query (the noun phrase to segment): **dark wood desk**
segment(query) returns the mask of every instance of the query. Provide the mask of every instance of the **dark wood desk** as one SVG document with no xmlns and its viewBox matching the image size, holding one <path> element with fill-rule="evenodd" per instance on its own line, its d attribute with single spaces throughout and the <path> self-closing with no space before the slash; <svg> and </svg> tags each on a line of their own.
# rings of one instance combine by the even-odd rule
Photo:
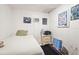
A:
<svg viewBox="0 0 79 59">
<path fill-rule="evenodd" d="M 42 46 L 41 46 L 46 56 L 47 55 L 62 55 L 62 53 L 55 48 L 54 48 L 52 44 L 47 44 Z"/>
<path fill-rule="evenodd" d="M 53 45 L 54 44 L 45 44 L 47 45 L 43 45 L 41 46 L 46 56 L 47 55 L 68 55 L 69 54 L 67 49 L 64 47 L 63 46 L 61 50 L 57 50 Z"/>
</svg>

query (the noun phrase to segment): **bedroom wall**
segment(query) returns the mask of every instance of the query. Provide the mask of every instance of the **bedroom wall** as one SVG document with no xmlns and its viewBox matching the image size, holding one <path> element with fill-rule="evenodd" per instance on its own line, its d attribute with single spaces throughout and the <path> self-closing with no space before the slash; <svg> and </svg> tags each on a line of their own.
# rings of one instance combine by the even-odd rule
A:
<svg viewBox="0 0 79 59">
<path fill-rule="evenodd" d="M 51 19 L 50 24 L 51 22 L 50 26 L 53 33 L 53 36 L 62 40 L 63 41 L 63 45 L 67 48 L 70 54 L 79 54 L 79 20 L 70 21 L 70 25 L 69 28 L 58 28 L 58 14 L 64 11 L 69 10 L 70 10 L 71 7 L 75 5 L 76 4 L 69 5 L 71 4 L 65 4 L 67 5 L 62 5 L 50 13 L 50 21 Z M 70 20 L 70 19 L 69 18 L 69 20 Z"/>
<path fill-rule="evenodd" d="M 4 39 L 9 36 L 12 32 L 13 30 L 13 26 L 12 25 L 13 23 L 11 10 L 9 6 L 7 5 L 1 5 L 0 3 L 0 40 L 3 39 Z"/>
<path fill-rule="evenodd" d="M 15 15 L 13 17 L 15 21 L 16 25 L 15 32 L 18 30 L 23 29 L 28 31 L 28 36 L 30 34 L 34 36 L 37 40 L 39 42 L 40 42 L 40 38 L 41 40 L 40 35 L 41 29 L 49 29 L 49 21 L 48 14 L 47 13 L 37 12 L 33 11 L 29 11 L 21 9 L 14 9 L 13 15 Z M 30 25 L 30 22 L 29 24 L 25 23 L 23 23 L 23 17 L 31 17 L 32 21 Z M 43 17 L 48 18 L 48 24 L 46 25 L 42 25 L 42 19 Z M 39 22 L 38 23 L 34 23 L 33 20 L 33 18 L 39 18 Z"/>
</svg>

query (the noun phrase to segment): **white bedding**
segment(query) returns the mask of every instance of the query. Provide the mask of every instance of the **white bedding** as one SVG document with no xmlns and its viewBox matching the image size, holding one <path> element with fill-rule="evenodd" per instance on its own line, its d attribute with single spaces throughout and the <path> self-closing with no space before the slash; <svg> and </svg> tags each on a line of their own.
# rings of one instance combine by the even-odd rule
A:
<svg viewBox="0 0 79 59">
<path fill-rule="evenodd" d="M 29 36 L 13 36 L 9 38 L 4 40 L 4 42 L 5 46 L 2 48 L 0 48 L 0 55 L 3 54 L 7 55 L 6 54 L 10 55 L 15 54 L 15 55 L 19 54 L 23 55 L 21 54 L 25 55 L 23 54 L 28 55 L 32 54 L 31 55 L 33 54 L 35 55 L 39 54 L 43 54 L 43 51 L 38 43 L 32 35 L 27 35 Z"/>
</svg>

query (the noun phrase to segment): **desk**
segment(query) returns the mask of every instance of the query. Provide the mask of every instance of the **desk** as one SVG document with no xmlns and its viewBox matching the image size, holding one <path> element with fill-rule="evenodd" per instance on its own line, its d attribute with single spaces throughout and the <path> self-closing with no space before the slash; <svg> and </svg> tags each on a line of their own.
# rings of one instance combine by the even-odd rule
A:
<svg viewBox="0 0 79 59">
<path fill-rule="evenodd" d="M 54 48 L 52 44 L 45 44 L 47 45 L 43 45 L 41 46 L 46 56 L 47 55 L 61 55 L 63 54 L 59 51 L 55 49 L 57 48 Z"/>
</svg>

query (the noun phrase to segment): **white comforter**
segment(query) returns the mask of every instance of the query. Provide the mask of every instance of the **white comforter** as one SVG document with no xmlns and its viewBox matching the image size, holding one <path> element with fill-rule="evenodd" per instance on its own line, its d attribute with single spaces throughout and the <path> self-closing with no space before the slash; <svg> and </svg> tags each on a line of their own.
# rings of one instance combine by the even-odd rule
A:
<svg viewBox="0 0 79 59">
<path fill-rule="evenodd" d="M 29 36 L 13 36 L 9 38 L 4 40 L 4 42 L 5 46 L 2 48 L 0 48 L 0 54 L 6 54 L 10 55 L 15 54 L 22 54 L 20 55 L 24 54 L 28 55 L 32 54 L 30 55 L 35 54 L 43 54 L 43 51 L 38 43 L 32 35 L 27 35 Z"/>
</svg>

